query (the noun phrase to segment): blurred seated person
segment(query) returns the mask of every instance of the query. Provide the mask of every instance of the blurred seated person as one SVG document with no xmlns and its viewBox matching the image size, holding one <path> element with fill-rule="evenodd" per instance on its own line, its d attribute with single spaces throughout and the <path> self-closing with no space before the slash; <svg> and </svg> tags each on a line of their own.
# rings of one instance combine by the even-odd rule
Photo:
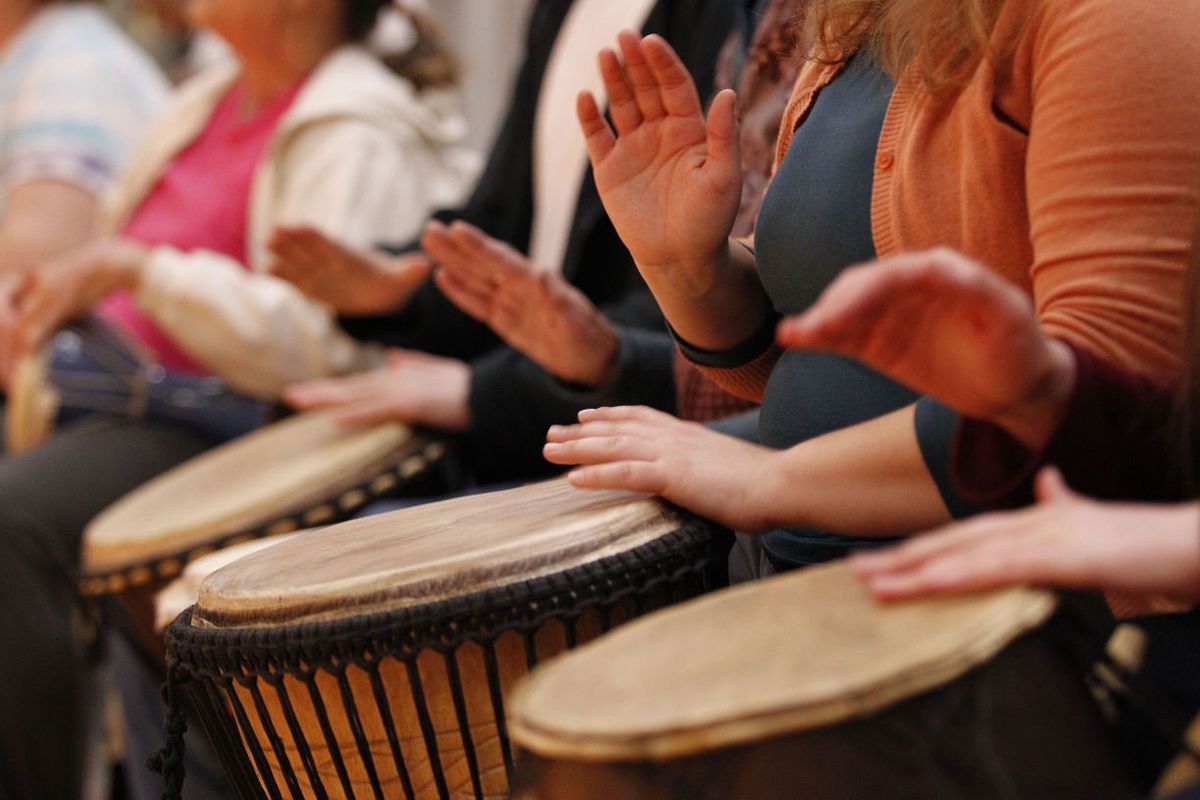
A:
<svg viewBox="0 0 1200 800">
<path fill-rule="evenodd" d="M 10 274 L 34 267 L 83 243 L 94 233 L 103 196 L 165 106 L 168 85 L 154 64 L 93 3 L 52 0 L 1 0 L 0 5 L 0 157 L 0 274 Z"/>
<path fill-rule="evenodd" d="M 675 400 L 670 371 L 672 344 L 664 336 L 661 316 L 596 196 L 582 140 L 571 128 L 578 86 L 594 83 L 594 52 L 619 29 L 630 26 L 660 33 L 673 42 L 698 77 L 702 92 L 709 92 L 719 51 L 734 21 L 729 0 L 609 2 L 605 0 L 541 0 L 533 10 L 524 62 L 507 115 L 480 184 L 464 208 L 439 213 L 421 241 L 399 248 L 405 255 L 375 267 L 353 249 L 301 230 L 281 230 L 275 238 L 276 273 L 342 311 L 344 326 L 362 339 L 399 347 L 389 369 L 336 381 L 302 385 L 288 391 L 288 401 L 300 408 L 334 407 L 347 423 L 398 419 L 460 434 L 464 466 L 453 487 L 528 479 L 550 471 L 539 452 L 546 425 L 572 419 L 579 409 L 604 396 L 631 398 L 655 407 L 674 408 Z M 557 298 L 567 298 L 573 309 L 551 321 L 540 313 L 564 308 L 542 304 L 532 323 L 565 326 L 559 361 L 522 354 L 514 330 L 496 332 L 450 302 L 443 279 L 428 281 L 433 259 L 447 258 L 454 241 L 452 231 L 470 231 L 491 248 L 518 255 L 511 275 L 518 285 L 543 285 Z"/>
<path fill-rule="evenodd" d="M 122 177 L 107 212 L 106 236 L 30 271 L 0 292 L 0 357 L 8 377 L 17 358 L 44 347 L 63 323 L 88 315 L 157 363 L 167 380 L 218 380 L 224 400 L 202 424 L 119 414 L 97 414 L 62 426 L 36 448 L 0 459 L 1 601 L 8 611 L 0 628 L 3 684 L 0 688 L 0 794 L 8 800 L 78 797 L 83 725 L 80 680 L 82 656 L 73 621 L 81 533 L 89 520 L 123 494 L 220 441 L 217 431 L 259 424 L 262 405 L 277 400 L 290 382 L 363 369 L 380 356 L 342 332 L 330 310 L 267 272 L 267 237 L 278 224 L 312 224 L 362 247 L 375 240 L 415 235 L 433 208 L 459 200 L 474 176 L 475 159 L 459 145 L 465 126 L 444 87 L 419 87 L 363 46 L 387 0 L 193 0 L 187 7 L 192 23 L 218 32 L 239 57 L 183 86 Z"/>
</svg>

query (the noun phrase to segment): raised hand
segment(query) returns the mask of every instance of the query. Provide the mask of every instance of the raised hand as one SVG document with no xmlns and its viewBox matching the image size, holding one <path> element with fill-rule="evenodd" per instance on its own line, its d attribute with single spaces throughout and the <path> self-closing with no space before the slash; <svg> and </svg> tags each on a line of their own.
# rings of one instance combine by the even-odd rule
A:
<svg viewBox="0 0 1200 800">
<path fill-rule="evenodd" d="M 924 394 L 929 394 L 968 416 L 995 422 L 1036 449 L 1048 440 L 1061 419 L 1074 383 L 1075 361 L 1068 347 L 1042 333 L 1027 295 L 986 268 L 948 249 L 925 253 L 905 255 L 848 269 L 831 285 L 807 313 L 781 322 L 777 340 L 786 347 L 839 352 L 857 359 Z"/>
<path fill-rule="evenodd" d="M 502 339 L 560 380 L 596 387 L 608 382 L 615 365 L 618 343 L 611 325 L 587 297 L 564 280 L 558 273 L 535 268 L 522 254 L 466 223 L 457 221 L 448 228 L 436 222 L 428 224 L 422 243 L 423 249 L 440 266 L 434 280 L 445 295 L 465 312 L 489 326 Z"/>
<path fill-rule="evenodd" d="M 986 515 L 910 541 L 895 548 L 853 556 L 853 567 L 881 600 L 901 600 L 919 596 L 962 593 L 1021 584 L 1164 595 L 1191 600 L 1200 599 L 1200 508 L 1196 504 L 1163 506 L 1099 503 L 1071 493 L 1056 470 L 1046 469 L 1038 478 L 1039 505 L 1027 510 Z"/>
<path fill-rule="evenodd" d="M 466 430 L 470 424 L 469 404 L 470 370 L 464 362 L 412 351 L 390 350 L 387 368 L 342 378 L 314 381 L 290 387 L 285 393 L 285 402 L 299 410 L 330 409 L 336 420 L 348 426 L 394 421 L 437 428 L 455 432 Z"/>
<path fill-rule="evenodd" d="M 668 43 L 657 35 L 644 38 L 625 30 L 618 37 L 624 65 L 612 49 L 602 51 L 599 59 L 615 133 L 601 114 L 591 93 L 580 94 L 577 111 L 586 139 L 598 189 L 616 229 L 649 280 L 652 275 L 688 292 L 703 292 L 712 281 L 711 263 L 727 258 L 727 242 L 740 202 L 741 170 L 734 93 L 727 91 L 716 96 L 706 121 L 693 79 Z"/>
<path fill-rule="evenodd" d="M 273 274 L 296 285 L 302 292 L 328 305 L 343 316 L 364 316 L 384 314 L 403 308 L 416 290 L 429 278 L 433 266 L 420 254 L 409 254 L 391 260 L 372 253 L 360 252 L 334 241 L 313 228 L 277 228 L 268 245 L 275 258 L 269 270 Z"/>
<path fill-rule="evenodd" d="M 713 432 L 698 424 L 684 421 L 645 407 L 602 408 L 579 413 L 580 425 L 551 427 L 543 453 L 552 464 L 583 465 L 569 473 L 569 480 L 579 488 L 618 489 L 654 494 L 739 531 L 750 533 L 765 532 L 776 525 L 765 513 L 771 499 L 786 492 L 779 484 L 784 471 L 777 465 L 780 453 Z"/>
</svg>

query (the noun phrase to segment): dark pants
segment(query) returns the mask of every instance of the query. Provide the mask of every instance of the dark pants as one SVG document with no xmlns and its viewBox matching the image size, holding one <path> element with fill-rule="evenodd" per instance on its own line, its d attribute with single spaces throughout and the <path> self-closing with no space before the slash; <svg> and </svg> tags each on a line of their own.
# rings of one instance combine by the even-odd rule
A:
<svg viewBox="0 0 1200 800">
<path fill-rule="evenodd" d="M 0 796 L 7 800 L 72 800 L 79 796 L 84 748 L 83 676 L 86 665 L 78 627 L 79 607 L 76 589 L 82 530 L 104 508 L 144 482 L 210 447 L 211 440 L 161 424 L 94 418 L 65 429 L 44 444 L 21 455 L 0 458 Z"/>
</svg>

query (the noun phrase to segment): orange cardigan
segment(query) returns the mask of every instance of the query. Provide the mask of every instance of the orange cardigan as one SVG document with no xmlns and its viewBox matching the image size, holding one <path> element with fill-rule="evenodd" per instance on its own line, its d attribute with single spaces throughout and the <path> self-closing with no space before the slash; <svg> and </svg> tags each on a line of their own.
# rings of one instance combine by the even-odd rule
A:
<svg viewBox="0 0 1200 800">
<path fill-rule="evenodd" d="M 1047 331 L 1089 348 L 1123 366 L 1170 377 L 1179 365 L 1182 275 L 1197 214 L 1200 183 L 1200 0 L 1007 0 L 992 35 L 993 52 L 1006 55 L 982 63 L 962 90 L 931 98 L 914 70 L 900 76 L 885 121 L 877 151 L 872 209 L 873 234 L 880 257 L 944 245 L 959 250 L 1029 291 Z M 780 133 L 777 165 L 819 93 L 842 68 L 810 60 L 800 74 Z M 758 400 L 779 352 L 773 349 L 748 365 L 732 369 L 704 369 L 730 392 Z"/>
</svg>

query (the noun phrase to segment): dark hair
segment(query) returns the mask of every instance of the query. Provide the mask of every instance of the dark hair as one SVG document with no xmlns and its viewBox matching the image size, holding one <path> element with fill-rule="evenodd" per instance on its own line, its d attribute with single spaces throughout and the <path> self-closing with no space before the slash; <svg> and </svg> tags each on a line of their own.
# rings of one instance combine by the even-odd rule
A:
<svg viewBox="0 0 1200 800">
<path fill-rule="evenodd" d="M 390 5 L 390 0 L 344 0 L 343 9 L 343 30 L 347 41 L 362 42 L 372 33 L 381 11 Z"/>
<path fill-rule="evenodd" d="M 435 21 L 422 11 L 405 10 L 417 35 L 415 45 L 401 53 L 379 53 L 380 60 L 395 73 L 409 80 L 420 90 L 452 86 L 458 81 L 458 66 L 446 47 L 440 30 Z M 343 0 L 343 31 L 347 41 L 363 42 L 371 35 L 383 10 L 391 6 L 391 0 Z"/>
</svg>

